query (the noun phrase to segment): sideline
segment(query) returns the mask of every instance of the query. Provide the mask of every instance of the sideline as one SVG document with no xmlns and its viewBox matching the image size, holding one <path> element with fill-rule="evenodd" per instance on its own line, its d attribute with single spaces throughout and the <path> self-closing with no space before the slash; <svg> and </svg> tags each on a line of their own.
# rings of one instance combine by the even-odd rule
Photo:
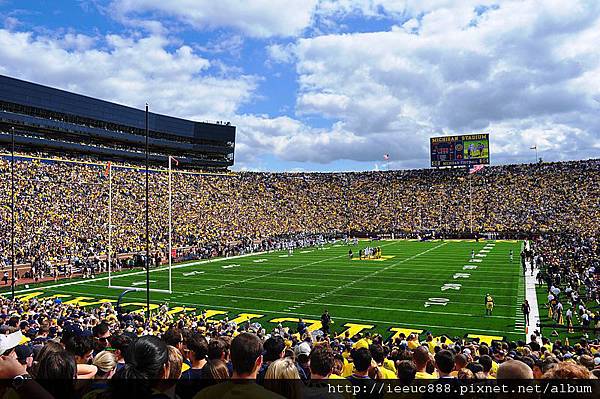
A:
<svg viewBox="0 0 600 399">
<path fill-rule="evenodd" d="M 525 333 L 526 343 L 529 339 L 529 337 L 534 331 L 538 330 L 538 326 L 540 320 L 538 303 L 536 289 L 537 276 L 540 271 L 536 268 L 534 271 L 533 277 L 531 274 L 526 272 L 525 281 L 525 297 L 528 302 L 530 306 L 529 322 L 526 327 Z M 527 263 L 528 268 L 531 266 Z M 537 339 L 539 342 L 539 337 Z"/>
</svg>

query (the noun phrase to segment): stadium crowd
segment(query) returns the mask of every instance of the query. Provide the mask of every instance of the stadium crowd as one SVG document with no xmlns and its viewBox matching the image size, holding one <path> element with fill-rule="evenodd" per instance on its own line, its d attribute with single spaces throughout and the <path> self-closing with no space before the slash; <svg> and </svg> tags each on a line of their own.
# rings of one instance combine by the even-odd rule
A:
<svg viewBox="0 0 600 399">
<path fill-rule="evenodd" d="M 539 237 L 534 243 L 530 256 L 535 264 L 540 270 L 537 277 L 539 282 L 547 289 L 547 298 L 548 318 L 557 330 L 566 328 L 568 332 L 581 332 L 587 337 L 590 333 L 597 337 L 600 332 L 600 235 L 585 237 L 566 234 Z"/>
<path fill-rule="evenodd" d="M 470 234 L 472 216 L 474 232 L 523 237 L 538 232 L 573 233 L 584 238 L 598 235 L 600 214 L 600 160 L 490 167 L 470 176 L 463 170 L 418 170 L 348 173 L 239 173 L 228 175 L 200 175 L 181 171 L 173 174 L 173 244 L 179 257 L 201 257 L 218 256 L 255 251 L 270 245 L 269 239 L 299 234 L 391 234 L 404 236 L 431 229 L 446 236 Z M 106 268 L 99 259 L 105 258 L 108 248 L 109 181 L 106 165 L 69 161 L 45 160 L 20 157 L 15 163 L 16 189 L 15 199 L 17 263 L 36 265 L 39 271 L 51 264 L 78 264 L 94 258 L 94 268 Z M 113 255 L 139 253 L 145 249 L 145 175 L 142 170 L 127 166 L 112 166 L 112 237 Z M 159 261 L 167 256 L 168 208 L 167 173 L 163 170 L 151 172 L 149 206 L 151 251 Z M 4 195 L 0 207 L 0 267 L 10 263 L 11 235 L 10 195 Z M 10 156 L 0 159 L 0 190 L 10 194 Z M 113 267 L 132 266 L 133 259 L 123 259 Z"/>
<path fill-rule="evenodd" d="M 258 323 L 235 324 L 227 319 L 219 320 L 206 319 L 206 312 L 170 314 L 166 304 L 147 323 L 141 313 L 117 312 L 109 303 L 86 309 L 50 298 L 13 302 L 6 299 L 0 300 L 0 376 L 2 389 L 14 390 L 23 397 L 31 397 L 78 398 L 128 397 L 179 398 L 249 397 L 258 398 L 314 398 L 331 396 L 330 384 L 366 387 L 387 382 L 407 386 L 419 384 L 419 380 L 457 384 L 494 379 L 593 379 L 600 376 L 600 345 L 598 340 L 581 339 L 572 345 L 561 341 L 494 341 L 488 344 L 468 338 L 411 334 L 401 334 L 387 340 L 380 335 L 339 336 L 324 326 L 310 334 L 301 320 L 296 324 L 278 325 L 270 332 Z M 351 397 L 341 392 L 332 397 Z M 250 380 L 248 384 L 239 384 L 240 379 Z M 384 397 L 377 394 L 365 397 Z"/>
<path fill-rule="evenodd" d="M 388 339 L 379 335 L 338 336 L 325 322 L 321 329 L 309 333 L 301 319 L 297 325 L 279 325 L 270 331 L 258 323 L 208 319 L 205 312 L 170 314 L 167 303 L 147 321 L 142 314 L 114 309 L 110 303 L 87 309 L 52 298 L 15 301 L 0 298 L 0 387 L 25 397 L 70 398 L 152 397 L 161 398 L 265 397 L 322 398 L 333 381 L 350 386 L 373 386 L 390 379 L 403 386 L 413 386 L 420 380 L 451 380 L 452 384 L 499 379 L 562 378 L 592 379 L 600 375 L 598 298 L 600 194 L 600 160 L 563 163 L 491 167 L 471 176 L 456 170 L 426 170 L 332 174 L 288 174 L 242 173 L 228 176 L 174 173 L 174 243 L 185 256 L 208 257 L 315 244 L 344 232 L 412 234 L 418 230 L 435 229 L 448 235 L 470 232 L 470 178 L 472 184 L 473 218 L 477 233 L 535 236 L 524 256 L 541 270 L 538 280 L 548 288 L 548 314 L 566 328 L 581 328 L 586 335 L 572 344 L 557 338 L 538 340 L 482 342 L 471 338 L 409 334 Z M 73 264 L 94 259 L 94 267 L 103 268 L 101 258 L 107 251 L 108 183 L 104 165 L 20 159 L 16 164 L 16 237 L 19 263 L 30 262 L 38 271 L 58 262 Z M 117 254 L 141 252 L 144 247 L 144 174 L 130 167 L 113 168 L 113 245 Z M 151 173 L 150 221 L 152 248 L 157 264 L 166 251 L 167 211 L 166 173 Z M 10 265 L 10 198 L 4 195 L 0 214 L 0 268 Z M 10 192 L 9 161 L 1 159 L 0 166 L 2 192 Z M 132 259 L 122 258 L 114 264 L 129 267 Z M 249 384 L 233 383 L 240 379 L 252 380 Z"/>
</svg>

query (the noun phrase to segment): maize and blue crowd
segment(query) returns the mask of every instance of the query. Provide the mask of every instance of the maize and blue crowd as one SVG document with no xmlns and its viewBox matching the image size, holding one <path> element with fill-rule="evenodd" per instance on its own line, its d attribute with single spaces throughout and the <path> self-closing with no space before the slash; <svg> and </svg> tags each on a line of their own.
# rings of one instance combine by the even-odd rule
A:
<svg viewBox="0 0 600 399">
<path fill-rule="evenodd" d="M 56 398 L 151 397 L 160 398 L 267 397 L 308 398 L 328 397 L 331 382 L 367 387 L 389 379 L 405 387 L 422 380 L 451 382 L 541 378 L 590 379 L 600 377 L 600 331 L 598 285 L 600 270 L 600 160 L 491 167 L 469 177 L 464 171 L 423 170 L 355 173 L 239 173 L 227 176 L 174 173 L 174 242 L 180 257 L 224 256 L 281 247 L 283 242 L 299 240 L 310 246 L 320 237 L 348 234 L 411 236 L 430 228 L 447 237 L 470 235 L 470 200 L 468 179 L 471 179 L 475 231 L 481 235 L 531 238 L 532 258 L 538 264 L 540 289 L 548 290 L 548 312 L 559 328 L 562 324 L 580 337 L 569 342 L 559 337 L 533 335 L 521 341 L 502 340 L 487 342 L 466 337 L 401 334 L 392 339 L 379 335 L 340 336 L 325 323 L 321 330 L 309 332 L 303 323 L 278 325 L 269 331 L 258 323 L 241 323 L 207 318 L 205 312 L 169 314 L 167 303 L 148 321 L 143 314 L 115 309 L 109 302 L 91 308 L 62 302 L 54 298 L 0 299 L 0 378 L 5 380 L 2 394 Z M 106 269 L 108 193 L 108 182 L 103 165 L 21 158 L 16 163 L 16 257 L 20 267 L 49 273 L 58 266 L 91 263 L 98 273 Z M 114 267 L 134 266 L 132 254 L 140 253 L 144 246 L 144 173 L 128 167 L 113 167 Z M 158 262 L 166 255 L 166 173 L 154 172 L 151 176 L 150 221 L 151 250 Z M 0 266 L 7 269 L 11 262 L 11 221 L 10 196 L 4 195 L 0 218 Z M 0 161 L 2 193 L 10 193 L 10 157 Z"/>
</svg>

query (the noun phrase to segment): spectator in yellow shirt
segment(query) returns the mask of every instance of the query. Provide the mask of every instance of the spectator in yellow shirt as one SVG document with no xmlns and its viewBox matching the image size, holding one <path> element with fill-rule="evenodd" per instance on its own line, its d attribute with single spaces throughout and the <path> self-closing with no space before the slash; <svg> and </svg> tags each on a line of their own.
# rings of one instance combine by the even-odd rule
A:
<svg viewBox="0 0 600 399">
<path fill-rule="evenodd" d="M 458 372 L 466 367 L 468 363 L 467 357 L 463 354 L 459 354 L 454 357 L 454 369 L 451 373 L 452 376 L 458 376 Z"/>
<path fill-rule="evenodd" d="M 426 372 L 427 366 L 431 364 L 431 359 L 430 354 L 428 350 L 425 346 L 420 346 L 413 351 L 413 361 L 417 367 L 417 371 L 415 377 L 417 379 L 436 379 L 437 377 L 436 375 Z"/>
<path fill-rule="evenodd" d="M 408 349 L 413 350 L 420 346 L 420 343 L 418 338 L 418 334 L 410 334 L 408 338 L 407 339 L 407 343 Z"/>
<path fill-rule="evenodd" d="M 479 358 L 479 363 L 482 365 L 484 374 L 487 379 L 495 379 L 495 377 L 491 374 L 492 364 L 492 359 L 489 355 L 484 355 Z"/>
<path fill-rule="evenodd" d="M 385 352 L 382 346 L 378 344 L 372 344 L 369 348 L 373 361 L 374 360 L 383 379 L 396 379 L 396 374 L 384 367 Z"/>
</svg>

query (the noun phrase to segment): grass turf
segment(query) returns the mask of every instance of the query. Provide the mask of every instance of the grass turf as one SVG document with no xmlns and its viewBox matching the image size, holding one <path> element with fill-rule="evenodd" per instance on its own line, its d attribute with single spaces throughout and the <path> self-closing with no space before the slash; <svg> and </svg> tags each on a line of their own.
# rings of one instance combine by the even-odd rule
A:
<svg viewBox="0 0 600 399">
<path fill-rule="evenodd" d="M 346 322 L 374 326 L 369 330 L 392 336 L 391 327 L 430 331 L 438 335 L 462 336 L 468 333 L 517 339 L 524 338 L 520 305 L 523 295 L 523 284 L 519 262 L 520 242 L 498 241 L 489 252 L 479 253 L 487 243 L 470 241 L 422 242 L 403 240 L 384 240 L 372 244 L 362 240 L 358 246 L 329 245 L 323 250 L 315 248 L 297 249 L 291 257 L 283 252 L 181 264 L 172 269 L 173 293 L 151 292 L 151 301 L 156 304 L 165 303 L 192 308 L 223 311 L 232 319 L 242 312 L 263 315 L 255 320 L 267 328 L 273 327 L 272 319 L 285 317 L 318 320 L 324 309 L 328 309 L 334 321 L 332 329 L 337 332 L 344 331 Z M 19 296 L 43 291 L 40 297 L 59 294 L 98 299 L 117 299 L 123 290 L 109 287 L 105 275 L 94 279 L 51 282 L 16 291 Z M 145 271 L 125 271 L 112 278 L 112 285 L 145 288 Z M 352 249 L 356 257 L 359 249 L 370 245 L 382 246 L 382 255 L 390 258 L 380 261 L 348 259 L 348 250 Z M 151 271 L 151 288 L 168 289 L 168 271 L 163 268 Z M 496 301 L 493 316 L 485 316 L 484 296 L 489 291 Z M 127 293 L 125 302 L 145 302 L 145 292 Z M 462 284 L 459 290 L 449 288 L 442 291 L 443 284 Z M 470 262 L 471 250 L 484 256 L 475 256 L 482 262 Z M 513 263 L 508 259 L 511 248 L 515 254 Z M 425 307 L 426 301 L 439 303 Z M 467 278 L 456 273 L 470 274 Z M 442 298 L 449 301 L 441 306 Z M 464 266 L 478 266 L 472 270 Z M 286 322 L 292 328 L 295 322 Z"/>
</svg>

